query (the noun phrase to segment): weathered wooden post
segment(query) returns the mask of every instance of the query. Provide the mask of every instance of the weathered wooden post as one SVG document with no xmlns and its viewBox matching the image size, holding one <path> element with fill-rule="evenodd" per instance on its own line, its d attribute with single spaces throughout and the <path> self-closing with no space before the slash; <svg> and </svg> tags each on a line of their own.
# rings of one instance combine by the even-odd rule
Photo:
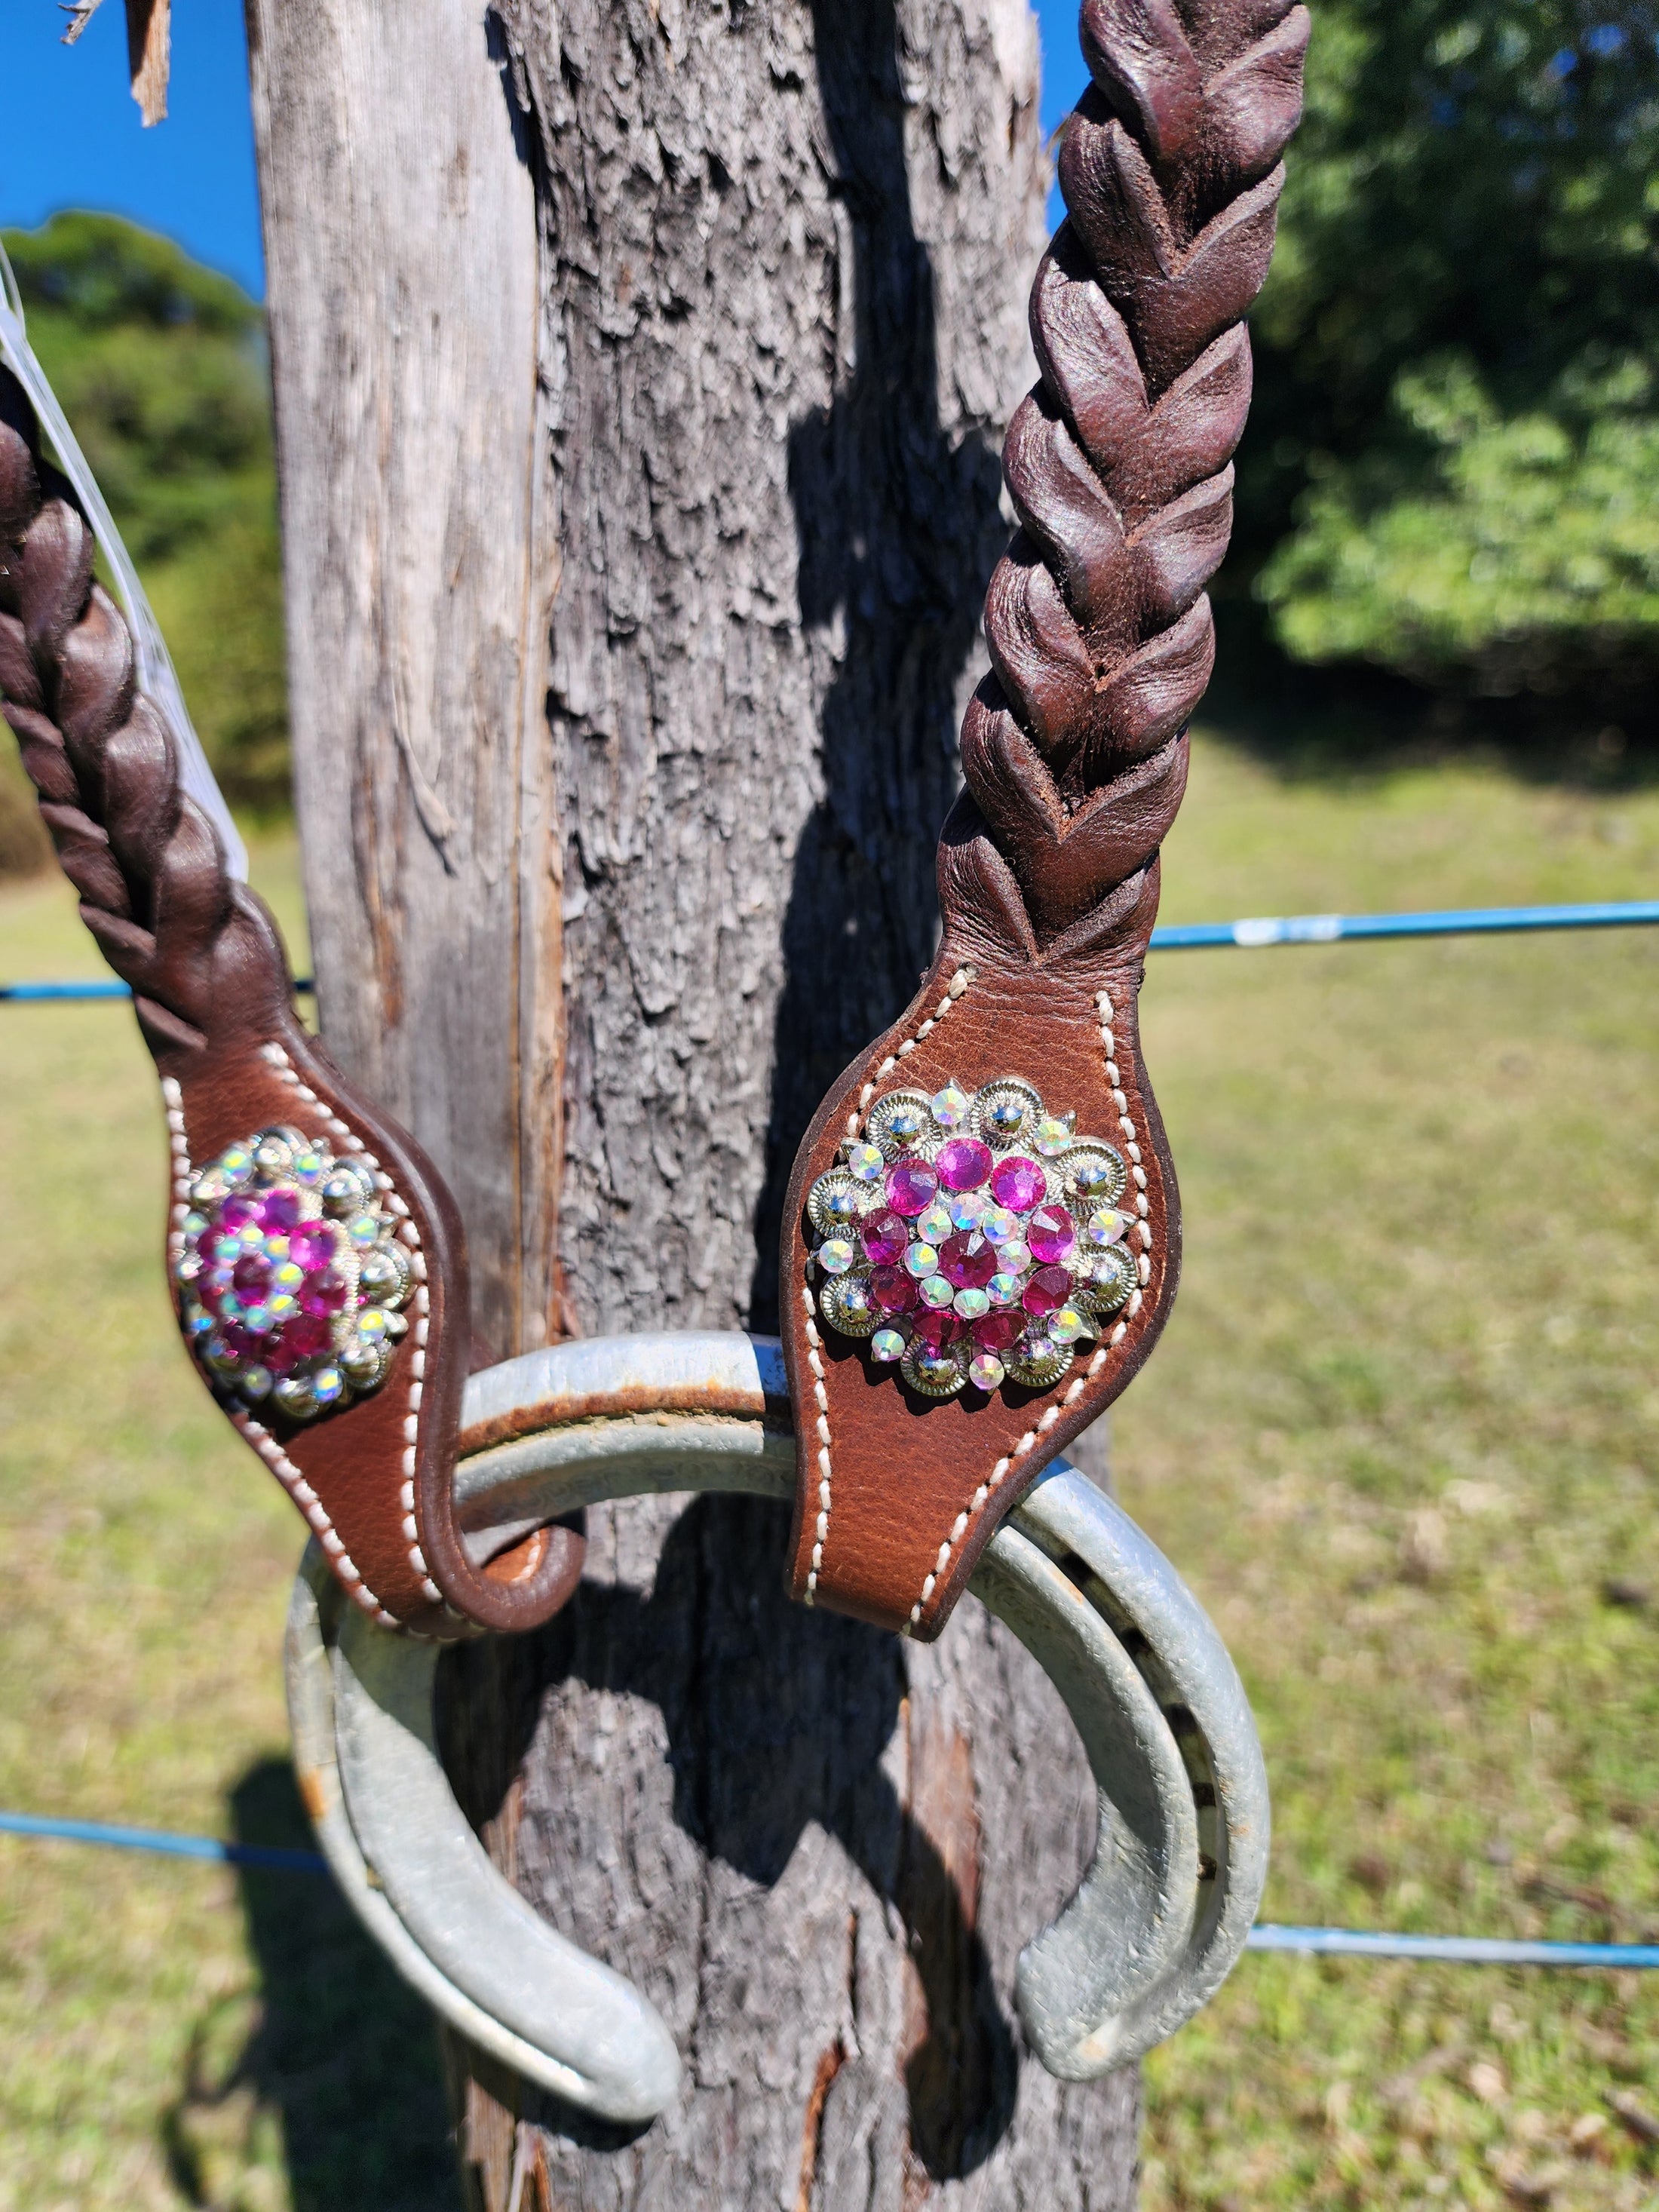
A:
<svg viewBox="0 0 1659 2212">
<path fill-rule="evenodd" d="M 324 1029 L 331 1048 L 428 1147 L 466 1218 L 477 1329 L 497 1354 L 572 1333 L 774 1323 L 781 1185 L 808 1113 L 849 1054 L 904 1003 L 932 950 L 932 841 L 949 799 L 982 586 L 1003 541 L 996 448 L 1029 374 L 1023 300 L 1042 238 L 1035 28 L 1024 0 L 503 2 L 498 8 L 248 0 L 281 453 L 298 794 Z M 665 2012 L 687 2063 L 683 2106 L 632 2142 L 544 2107 L 454 2051 L 465 2172 L 477 2204 L 888 2207 L 959 2193 L 979 2205 L 1126 2206 L 1133 2200 L 1135 2081 L 1066 2088 L 1021 2061 L 1006 1991 L 1016 1942 L 1066 1892 L 1088 1846 L 1092 1792 L 1053 1690 L 975 1607 L 927 1650 L 784 1604 L 782 1516 L 732 1500 L 638 1502 L 591 1516 L 589 1589 L 544 1637 L 461 1662 L 452 1691 L 454 1753 L 503 1864 L 577 1940 L 639 1978 Z"/>
</svg>

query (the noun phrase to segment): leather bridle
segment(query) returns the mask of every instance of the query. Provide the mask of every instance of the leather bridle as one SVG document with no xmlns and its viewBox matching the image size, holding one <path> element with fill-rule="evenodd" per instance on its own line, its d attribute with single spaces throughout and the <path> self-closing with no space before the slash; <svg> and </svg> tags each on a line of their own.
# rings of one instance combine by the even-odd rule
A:
<svg viewBox="0 0 1659 2212">
<path fill-rule="evenodd" d="M 985 615 L 993 670 L 973 696 L 961 734 L 965 789 L 939 835 L 940 949 L 915 1003 L 835 1085 L 800 1146 L 785 1211 L 781 1357 L 790 1419 L 756 1435 L 793 1437 L 793 1593 L 918 1638 L 935 1637 L 970 1581 L 1058 1673 L 1105 1789 L 1115 1753 L 1088 1716 L 1110 1711 L 1174 1841 L 1156 1953 L 1185 1995 L 1113 1979 L 1101 1862 L 1062 1922 L 1027 1955 L 1027 2026 L 1046 2064 L 1088 2073 L 1145 2048 L 1226 1971 L 1257 1898 L 1267 1805 L 1242 1700 L 1207 1623 L 1115 1509 L 1087 1500 L 1074 1474 L 1032 1486 L 1141 1366 L 1168 1316 L 1180 1267 L 1176 1178 L 1139 1045 L 1136 1003 L 1158 901 L 1159 849 L 1185 788 L 1188 726 L 1214 649 L 1205 583 L 1224 552 L 1251 368 L 1243 319 L 1267 271 L 1285 143 L 1298 118 L 1308 13 L 1288 0 L 1085 0 L 1080 26 L 1093 83 L 1066 127 L 1058 167 L 1069 213 L 1036 273 L 1030 319 L 1041 380 L 1014 416 L 1003 459 L 1020 529 L 991 580 Z M 544 1622 L 576 1585 L 584 1546 L 560 1516 L 617 1488 L 597 1438 L 623 1437 L 630 1410 L 610 1382 L 576 1460 L 568 1462 L 569 1346 L 469 1378 L 468 1291 L 464 1235 L 444 1182 L 410 1134 L 345 1078 L 295 1016 L 289 963 L 195 736 L 136 574 L 27 344 L 15 288 L 0 313 L 0 699 L 87 925 L 132 995 L 163 1091 L 173 1173 L 167 1272 L 196 1370 L 307 1520 L 313 1539 L 291 1670 L 297 1740 L 322 1775 L 328 1730 L 431 1671 L 384 1631 L 430 1641 Z M 1157 1730 L 1158 1696 L 1109 1632 L 1156 1585 L 1152 1665 L 1181 1676 L 1182 1636 L 1206 1650 L 1250 1846 L 1232 1844 L 1231 1905 L 1194 1959 L 1193 1810 Z M 551 2040 L 502 2027 L 526 2067 L 604 2111 L 656 2110 L 671 2072 L 660 2049 L 629 2089 L 570 2087 Z M 379 1827 L 347 1749 L 337 1761 L 349 1819 L 322 1832 L 349 1891 Z M 1075 1523 L 1084 1576 L 1060 1589 L 1053 1547 Z M 595 2020 L 616 2000 L 648 2046 L 644 2017 L 590 1974 Z M 319 1654 L 328 1645 L 338 1696 L 325 1723 Z M 635 1468 L 641 1488 L 663 1486 L 654 1445 Z M 101 545 L 123 605 L 93 578 Z M 357 1902 L 399 1956 L 385 1910 Z M 776 1451 L 752 1485 L 776 1494 Z M 321 1602 L 325 1569 L 349 1611 Z"/>
</svg>

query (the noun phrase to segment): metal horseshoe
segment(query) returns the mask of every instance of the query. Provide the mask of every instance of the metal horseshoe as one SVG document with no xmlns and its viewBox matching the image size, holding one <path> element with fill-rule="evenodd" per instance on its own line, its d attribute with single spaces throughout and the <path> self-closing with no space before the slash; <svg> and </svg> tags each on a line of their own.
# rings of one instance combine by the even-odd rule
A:
<svg viewBox="0 0 1659 2212">
<path fill-rule="evenodd" d="M 1015 1999 L 1030 2045 L 1052 2075 L 1085 2081 L 1139 2057 L 1199 2010 L 1231 1969 L 1253 1922 L 1266 1878 L 1270 1811 L 1260 1744 L 1243 1687 L 1220 1638 L 1175 1571 L 1121 1508 L 1065 1461 L 1056 1461 L 993 1538 L 970 1586 L 1049 1673 L 1078 1727 L 1099 1792 L 1094 1859 L 1069 1904 L 1020 1955 Z M 641 2124 L 665 2111 L 678 2094 L 680 2063 L 665 2023 L 639 1990 L 554 1930 L 494 1868 L 458 1805 L 438 1759 L 432 1711 L 439 1648 L 379 1627 L 339 1598 L 313 1542 L 296 1581 L 287 1632 L 287 1685 L 297 1766 L 322 1847 L 348 1899 L 398 1971 L 458 2031 L 533 2082 L 605 2118 Z M 525 1528 L 605 1499 L 670 1491 L 730 1491 L 788 1501 L 795 1468 L 781 1354 L 775 1340 L 692 1333 L 575 1341 L 501 1364 L 468 1380 L 455 1484 L 459 1522 L 483 1557 Z"/>
</svg>

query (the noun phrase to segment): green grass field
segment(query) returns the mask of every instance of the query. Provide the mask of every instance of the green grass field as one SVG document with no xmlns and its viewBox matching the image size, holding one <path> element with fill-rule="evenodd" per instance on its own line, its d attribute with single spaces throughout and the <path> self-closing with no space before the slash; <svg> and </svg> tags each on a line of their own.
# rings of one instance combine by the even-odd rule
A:
<svg viewBox="0 0 1659 2212">
<path fill-rule="evenodd" d="M 1146 1046 L 1182 1173 L 1188 1220 L 1186 1282 L 1163 1350 L 1115 1417 L 1123 1498 L 1192 1581 L 1229 1638 L 1257 1705 L 1275 1792 L 1277 1845 L 1267 1917 L 1412 1929 L 1651 1939 L 1657 1934 L 1659 1316 L 1658 932 L 1563 937 L 1170 955 L 1154 961 L 1145 1000 Z M 0 1618 L 0 1803 L 265 1839 L 301 1840 L 279 1700 L 279 1624 L 299 1532 L 210 1410 L 173 1340 L 155 1258 L 165 1153 L 148 1061 L 119 1008 L 0 1010 L 0 1516 L 8 1601 Z M 453 2206 L 441 2096 L 424 2021 L 345 1922 L 326 1885 L 0 1838 L 0 2212 L 204 2205 L 235 2212 Z M 1150 2062 L 1146 2209 L 1659 2204 L 1655 2154 L 1609 2100 L 1659 2118 L 1659 1978 L 1249 1958 L 1209 2012 Z M 1203 747 L 1167 862 L 1166 917 L 1647 896 L 1659 879 L 1659 793 L 1585 795 L 1467 768 L 1291 783 L 1214 743 Z M 0 890 L 0 976 L 97 971 L 62 886 L 50 877 Z M 263 854 L 264 888 L 295 915 L 292 855 Z"/>
</svg>

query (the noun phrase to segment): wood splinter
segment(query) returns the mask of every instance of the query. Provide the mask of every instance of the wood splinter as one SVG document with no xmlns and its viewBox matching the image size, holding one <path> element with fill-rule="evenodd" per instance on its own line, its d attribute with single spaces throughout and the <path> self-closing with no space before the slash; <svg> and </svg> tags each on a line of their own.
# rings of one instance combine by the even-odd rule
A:
<svg viewBox="0 0 1659 2212">
<path fill-rule="evenodd" d="M 170 71 L 170 29 L 171 0 L 125 0 L 130 74 L 133 97 L 139 106 L 144 127 L 150 127 L 166 118 Z M 65 45 L 76 44 L 102 0 L 61 0 L 69 19 L 63 40 Z"/>
</svg>

